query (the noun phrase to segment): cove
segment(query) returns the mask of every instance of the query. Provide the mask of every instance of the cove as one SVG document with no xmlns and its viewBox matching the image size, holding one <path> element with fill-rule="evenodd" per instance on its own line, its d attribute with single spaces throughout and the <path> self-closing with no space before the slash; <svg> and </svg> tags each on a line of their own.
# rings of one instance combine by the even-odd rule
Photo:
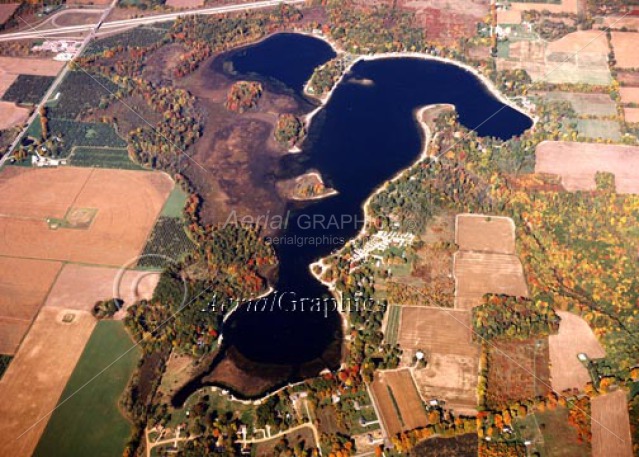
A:
<svg viewBox="0 0 639 457">
<path fill-rule="evenodd" d="M 300 310 L 299 302 L 301 298 L 316 299 L 329 296 L 329 291 L 311 275 L 308 265 L 338 248 L 357 234 L 363 223 L 362 204 L 375 189 L 414 162 L 422 151 L 423 133 L 415 117 L 416 110 L 427 105 L 445 103 L 455 105 L 461 123 L 481 135 L 507 139 L 520 134 L 533 124 L 530 118 L 498 100 L 476 75 L 454 64 L 414 57 L 395 57 L 357 61 L 335 89 L 330 99 L 313 118 L 301 152 L 282 158 L 280 174 L 296 174 L 312 168 L 319 171 L 327 184 L 340 192 L 335 196 L 303 205 L 291 204 L 291 214 L 286 228 L 276 235 L 280 243 L 274 243 L 279 261 L 279 276 L 272 285 L 279 295 L 268 297 L 263 311 L 253 303 L 241 306 L 230 316 L 223 328 L 223 345 L 214 364 L 231 349 L 258 365 L 276 367 L 287 373 L 287 383 L 317 374 L 322 368 L 336 369 L 340 364 L 339 346 L 342 339 L 341 318 L 335 310 Z M 301 34 L 277 34 L 257 44 L 223 55 L 224 65 L 243 78 L 273 81 L 303 98 L 303 86 L 312 72 L 308 67 L 315 52 L 326 52 L 324 41 Z M 196 390 L 204 385 L 200 376 L 175 395 L 173 403 L 179 406 Z"/>
</svg>

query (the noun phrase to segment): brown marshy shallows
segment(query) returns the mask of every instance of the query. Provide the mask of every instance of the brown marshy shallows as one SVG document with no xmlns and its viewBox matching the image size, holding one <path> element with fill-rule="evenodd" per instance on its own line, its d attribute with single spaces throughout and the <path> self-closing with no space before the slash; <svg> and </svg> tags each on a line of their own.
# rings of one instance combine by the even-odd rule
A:
<svg viewBox="0 0 639 457">
<path fill-rule="evenodd" d="M 192 159 L 184 172 L 193 182 L 203 199 L 201 215 L 205 223 L 224 223 L 232 213 L 239 218 L 247 215 L 255 218 L 268 214 L 283 214 L 286 202 L 277 190 L 278 162 L 287 152 L 286 148 L 276 142 L 273 133 L 279 114 L 288 113 L 303 114 L 313 109 L 312 104 L 289 91 L 270 82 L 263 83 L 263 91 L 256 107 L 240 114 L 225 108 L 226 97 L 233 84 L 238 78 L 225 71 L 226 53 L 204 63 L 199 70 L 177 83 L 198 98 L 198 107 L 204 115 L 204 128 L 203 135 L 189 153 Z"/>
</svg>

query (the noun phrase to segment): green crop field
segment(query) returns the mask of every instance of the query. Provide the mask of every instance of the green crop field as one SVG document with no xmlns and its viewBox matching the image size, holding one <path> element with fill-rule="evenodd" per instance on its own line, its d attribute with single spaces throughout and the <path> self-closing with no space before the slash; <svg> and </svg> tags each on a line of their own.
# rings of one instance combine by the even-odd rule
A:
<svg viewBox="0 0 639 457">
<path fill-rule="evenodd" d="M 142 167 L 130 160 L 127 150 L 123 148 L 95 147 L 76 147 L 73 152 L 70 158 L 70 164 L 74 166 L 123 169 L 142 170 Z"/>
<path fill-rule="evenodd" d="M 390 305 L 388 311 L 388 319 L 386 327 L 385 336 L 385 342 L 392 344 L 396 344 L 398 337 L 401 314 L 401 307 L 396 305 Z"/>
<path fill-rule="evenodd" d="M 62 394 L 60 401 L 69 400 L 60 404 L 53 414 L 37 447 L 34 456 L 39 457 L 120 457 L 131 432 L 130 424 L 120 411 L 118 405 L 119 400 L 136 366 L 141 353 L 138 348 L 131 350 L 133 343 L 121 321 L 100 321 L 96 327 L 77 365 Z"/>
</svg>

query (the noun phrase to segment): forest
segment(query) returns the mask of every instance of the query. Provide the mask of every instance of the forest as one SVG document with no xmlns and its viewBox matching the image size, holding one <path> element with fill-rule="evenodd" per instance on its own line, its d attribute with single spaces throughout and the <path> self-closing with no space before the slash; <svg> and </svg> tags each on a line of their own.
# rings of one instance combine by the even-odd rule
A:
<svg viewBox="0 0 639 457">
<path fill-rule="evenodd" d="M 543 301 L 534 301 L 521 297 L 514 297 L 503 295 L 486 294 L 481 305 L 472 309 L 473 338 L 480 342 L 494 338 L 525 339 L 557 333 L 559 326 L 560 318 L 549 304 Z"/>
<path fill-rule="evenodd" d="M 288 148 L 292 147 L 302 140 L 306 133 L 303 123 L 296 115 L 286 113 L 279 115 L 274 134 L 275 138 L 279 143 Z"/>
<path fill-rule="evenodd" d="M 262 83 L 251 81 L 238 81 L 232 85 L 227 95 L 225 106 L 229 111 L 237 112 L 241 114 L 250 109 L 256 108 L 263 91 Z"/>
</svg>

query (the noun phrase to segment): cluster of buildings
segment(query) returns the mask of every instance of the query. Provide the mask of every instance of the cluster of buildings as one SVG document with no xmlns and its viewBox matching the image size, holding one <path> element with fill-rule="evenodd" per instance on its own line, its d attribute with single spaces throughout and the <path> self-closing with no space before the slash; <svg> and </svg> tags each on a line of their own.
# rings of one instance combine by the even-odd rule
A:
<svg viewBox="0 0 639 457">
<path fill-rule="evenodd" d="M 33 47 L 34 51 L 55 53 L 54 60 L 61 61 L 71 61 L 81 49 L 82 42 L 69 40 L 46 40 L 41 44 Z"/>
</svg>

